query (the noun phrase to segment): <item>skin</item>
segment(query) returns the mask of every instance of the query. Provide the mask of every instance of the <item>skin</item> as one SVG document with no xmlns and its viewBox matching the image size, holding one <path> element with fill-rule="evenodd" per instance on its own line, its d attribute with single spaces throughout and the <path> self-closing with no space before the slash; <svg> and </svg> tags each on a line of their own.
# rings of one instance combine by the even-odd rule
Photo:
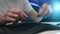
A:
<svg viewBox="0 0 60 34">
<path fill-rule="evenodd" d="M 15 21 L 23 19 L 23 20 L 29 17 L 24 13 L 22 9 L 11 8 L 9 9 L 8 10 L 3 16 L 0 16 L 0 23 L 3 24 L 7 22 L 15 22 Z M 49 9 L 48 4 L 44 3 L 46 4 L 41 5 L 43 6 L 39 9 L 38 15 L 39 14 L 42 16 L 47 16 L 45 15 L 49 14 Z M 30 13 L 33 14 L 35 12 L 32 12 L 32 9 Z M 37 14 L 36 14 L 33 16 L 37 16 Z"/>
<path fill-rule="evenodd" d="M 40 14 L 42 16 L 46 16 L 50 14 L 50 9 L 48 4 L 44 3 L 40 9 L 39 10 L 38 14 Z"/>
<path fill-rule="evenodd" d="M 16 22 L 18 20 L 23 19 L 23 20 L 28 17 L 21 9 L 9 8 L 11 9 L 7 9 L 9 10 L 6 12 L 7 13 L 2 16 L 0 16 L 0 23 L 2 23 L 2 24 L 6 22 Z"/>
</svg>

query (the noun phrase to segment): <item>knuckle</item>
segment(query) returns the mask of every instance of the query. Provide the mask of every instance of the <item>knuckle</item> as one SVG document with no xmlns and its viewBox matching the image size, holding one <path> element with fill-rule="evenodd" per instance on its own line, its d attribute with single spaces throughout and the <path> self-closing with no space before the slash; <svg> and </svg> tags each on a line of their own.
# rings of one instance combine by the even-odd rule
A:
<svg viewBox="0 0 60 34">
<path fill-rule="evenodd" d="M 10 16 L 10 13 L 6 13 L 6 16 Z"/>
<path fill-rule="evenodd" d="M 21 14 L 23 11 L 22 9 L 19 10 Z"/>
<path fill-rule="evenodd" d="M 21 13 L 22 11 L 18 9 L 17 10 L 16 12 L 18 13 Z"/>
<path fill-rule="evenodd" d="M 11 20 L 14 22 L 17 20 L 15 19 Z"/>
<path fill-rule="evenodd" d="M 18 17 L 18 15 L 14 15 L 17 17 Z"/>
</svg>

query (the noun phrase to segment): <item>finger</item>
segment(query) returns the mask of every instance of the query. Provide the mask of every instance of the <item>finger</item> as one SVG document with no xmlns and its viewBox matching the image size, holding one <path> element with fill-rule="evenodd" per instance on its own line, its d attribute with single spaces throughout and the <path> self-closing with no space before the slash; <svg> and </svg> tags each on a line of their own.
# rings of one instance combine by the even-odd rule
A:
<svg viewBox="0 0 60 34">
<path fill-rule="evenodd" d="M 50 10 L 47 10 L 41 15 L 44 16 L 48 15 L 49 11 Z"/>
<path fill-rule="evenodd" d="M 10 13 L 7 13 L 7 16 L 17 19 L 19 18 L 19 15 Z"/>
<path fill-rule="evenodd" d="M 49 4 L 45 3 L 42 5 L 42 9 L 43 7 L 45 9 L 48 5 Z"/>
<path fill-rule="evenodd" d="M 39 14 L 41 14 L 41 15 L 45 12 L 47 5 L 45 2 L 39 10 Z"/>
<path fill-rule="evenodd" d="M 6 16 L 7 23 L 8 22 L 15 22 L 16 20 L 16 19 Z"/>
<path fill-rule="evenodd" d="M 19 14 L 20 12 L 20 10 L 18 9 L 12 8 L 7 11 L 10 12 L 14 14 Z"/>
<path fill-rule="evenodd" d="M 42 11 L 45 11 L 41 8 L 40 7 L 39 12 L 38 14 L 42 15 L 44 12 Z"/>
<path fill-rule="evenodd" d="M 46 10 L 43 14 L 43 16 L 45 16 L 49 15 L 50 11 L 49 6 L 47 6 Z"/>
<path fill-rule="evenodd" d="M 20 16 L 22 19 L 26 19 L 25 18 L 23 14 L 20 14 Z"/>
<path fill-rule="evenodd" d="M 40 9 L 39 14 L 43 16 L 43 15 L 47 9 L 47 7 L 48 5 L 44 3 Z"/>
<path fill-rule="evenodd" d="M 21 10 L 22 15 L 26 18 L 28 18 L 28 16 L 22 11 Z"/>
</svg>

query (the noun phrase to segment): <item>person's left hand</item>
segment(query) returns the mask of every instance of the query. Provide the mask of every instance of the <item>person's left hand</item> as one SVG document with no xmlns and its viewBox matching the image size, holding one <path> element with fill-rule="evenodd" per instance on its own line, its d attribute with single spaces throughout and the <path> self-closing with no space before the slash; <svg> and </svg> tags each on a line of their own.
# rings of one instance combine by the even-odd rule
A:
<svg viewBox="0 0 60 34">
<path fill-rule="evenodd" d="M 44 3 L 40 8 L 38 14 L 38 15 L 45 16 L 49 15 L 50 11 L 49 6 L 47 3 Z"/>
</svg>

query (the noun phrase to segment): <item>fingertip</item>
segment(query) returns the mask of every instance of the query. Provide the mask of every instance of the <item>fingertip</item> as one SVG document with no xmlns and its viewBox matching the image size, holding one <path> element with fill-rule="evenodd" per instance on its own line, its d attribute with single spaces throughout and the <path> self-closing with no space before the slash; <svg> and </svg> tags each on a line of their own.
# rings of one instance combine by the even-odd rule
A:
<svg viewBox="0 0 60 34">
<path fill-rule="evenodd" d="M 27 14 L 26 17 L 27 18 L 28 18 Z"/>
</svg>

